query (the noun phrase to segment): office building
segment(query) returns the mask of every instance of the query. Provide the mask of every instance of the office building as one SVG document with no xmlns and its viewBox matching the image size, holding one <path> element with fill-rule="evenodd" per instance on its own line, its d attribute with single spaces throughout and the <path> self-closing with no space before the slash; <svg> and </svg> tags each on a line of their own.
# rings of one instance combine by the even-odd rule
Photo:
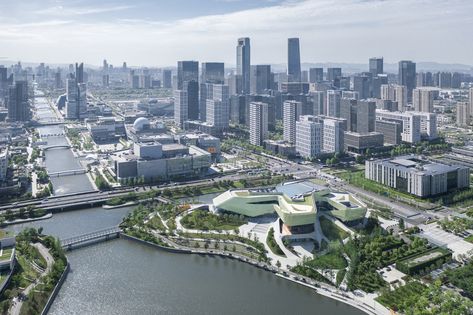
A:
<svg viewBox="0 0 473 315">
<path fill-rule="evenodd" d="M 85 83 L 80 83 L 75 76 L 71 75 L 66 82 L 66 94 L 65 115 L 67 119 L 82 119 L 87 117 L 87 89 Z M 83 77 L 83 74 L 80 73 L 80 66 L 79 71 L 75 74 Z"/>
<path fill-rule="evenodd" d="M 391 121 L 398 122 L 402 124 L 402 130 L 401 137 L 403 142 L 415 144 L 421 141 L 421 126 L 420 116 L 415 115 L 411 112 L 392 112 L 376 109 L 376 120 Z"/>
<path fill-rule="evenodd" d="M 323 122 L 319 121 L 315 116 L 302 115 L 296 123 L 296 133 L 297 135 L 295 145 L 296 143 L 296 152 L 300 154 L 303 158 L 312 158 L 317 156 L 321 154 L 323 147 Z"/>
<path fill-rule="evenodd" d="M 15 81 L 14 84 L 9 87 L 7 96 L 7 100 L 8 120 L 12 122 L 22 121 L 25 122 L 30 120 L 31 116 L 31 112 L 28 93 L 28 83 L 25 79 L 25 81 Z"/>
<path fill-rule="evenodd" d="M 465 102 L 458 102 L 456 106 L 456 122 L 457 126 L 461 127 L 465 127 L 469 125 L 471 122 L 471 114 L 469 110 L 469 103 Z"/>
<path fill-rule="evenodd" d="M 219 131 L 222 131 L 228 129 L 230 116 L 229 112 L 230 108 L 229 101 L 229 89 L 228 85 L 220 84 L 212 84 L 212 97 L 207 99 L 206 104 L 206 122 L 211 125 Z"/>
<path fill-rule="evenodd" d="M 323 153 L 342 153 L 344 150 L 344 133 L 347 127 L 347 123 L 345 119 L 339 118 L 329 117 L 323 116 Z"/>
<path fill-rule="evenodd" d="M 326 104 L 326 93 L 323 91 L 312 91 L 308 94 L 310 94 L 310 98 L 313 106 L 312 113 L 314 115 L 325 115 Z"/>
<path fill-rule="evenodd" d="M 199 82 L 199 63 L 196 61 L 178 61 L 177 78 L 177 89 L 181 91 L 184 87 L 184 82 L 195 81 L 195 82 Z"/>
<path fill-rule="evenodd" d="M 350 99 L 359 100 L 360 98 L 359 93 L 355 91 L 342 91 L 341 99 Z"/>
<path fill-rule="evenodd" d="M 384 139 L 383 134 L 373 131 L 374 132 L 365 133 L 351 132 L 349 131 L 344 133 L 344 150 L 348 152 L 352 152 L 361 153 L 366 152 L 366 150 L 370 149 L 383 147 L 384 143 Z"/>
<path fill-rule="evenodd" d="M 372 75 L 374 77 L 380 75 L 378 74 L 383 74 L 384 70 L 383 69 L 383 57 L 373 57 L 369 59 L 369 71 Z"/>
<path fill-rule="evenodd" d="M 172 70 L 170 70 L 164 69 L 166 70 L 162 70 L 162 84 L 163 88 L 170 89 L 172 88 Z"/>
<path fill-rule="evenodd" d="M 250 139 L 250 143 L 258 146 L 262 146 L 265 139 L 267 139 L 268 133 L 268 104 L 260 102 L 251 102 L 249 105 L 249 121 Z"/>
<path fill-rule="evenodd" d="M 340 117 L 347 120 L 347 131 L 354 132 L 363 133 L 367 133 L 375 131 L 376 107 L 376 102 L 373 101 L 363 100 L 358 101 L 354 99 L 341 99 L 341 112 Z"/>
<path fill-rule="evenodd" d="M 78 64 L 77 62 L 75 65 L 75 77 L 78 84 L 81 83 L 85 83 L 84 78 L 85 78 L 84 73 L 84 67 L 83 63 Z"/>
<path fill-rule="evenodd" d="M 206 63 L 202 63 L 202 68 L 201 83 L 205 83 L 224 84 L 224 74 L 225 76 L 224 67 L 224 63 L 218 62 L 204 62 Z"/>
<path fill-rule="evenodd" d="M 174 93 L 174 120 L 177 126 L 181 128 L 185 127 L 184 126 L 184 122 L 189 119 L 188 118 L 188 98 L 187 91 L 185 90 L 175 90 Z"/>
<path fill-rule="evenodd" d="M 428 88 L 417 88 L 413 90 L 413 106 L 415 111 L 422 112 L 433 112 L 433 104 L 434 94 L 432 90 Z"/>
<path fill-rule="evenodd" d="M 289 82 L 301 82 L 301 72 L 300 51 L 300 47 L 299 38 L 289 38 L 288 41 L 288 78 Z"/>
<path fill-rule="evenodd" d="M 251 94 L 262 94 L 267 92 L 265 91 L 271 90 L 273 83 L 272 84 L 271 65 L 255 65 L 251 66 L 251 70 L 250 91 Z"/>
<path fill-rule="evenodd" d="M 342 77 L 342 69 L 340 68 L 328 68 L 327 71 L 327 81 L 334 82 Z"/>
<path fill-rule="evenodd" d="M 372 77 L 368 75 L 358 75 L 353 77 L 353 90 L 357 92 L 358 92 L 360 100 L 361 99 L 366 99 L 370 97 L 371 97 L 371 90 L 370 92 L 371 84 L 371 79 Z"/>
<path fill-rule="evenodd" d="M 7 175 L 9 160 L 9 152 L 7 147 L 0 147 L 0 182 L 2 182 L 6 180 L 7 179 Z"/>
<path fill-rule="evenodd" d="M 412 97 L 412 93 L 416 86 L 416 63 L 409 61 L 404 60 L 399 62 L 398 82 L 400 86 L 401 85 L 406 86 L 407 90 L 407 97 L 408 101 L 411 101 Z"/>
<path fill-rule="evenodd" d="M 472 86 L 469 90 L 469 111 L 470 115 L 473 115 L 473 88 Z"/>
<path fill-rule="evenodd" d="M 325 112 L 327 116 L 336 117 L 340 117 L 340 112 L 341 92 L 338 90 L 328 90 L 327 93 L 326 109 Z"/>
<path fill-rule="evenodd" d="M 390 100 L 394 102 L 397 102 L 398 106 L 398 110 L 403 111 L 405 111 L 407 107 L 408 103 L 407 92 L 407 86 L 388 84 L 383 84 L 385 85 L 381 85 L 381 99 L 386 100 Z"/>
<path fill-rule="evenodd" d="M 468 167 L 453 165 L 449 165 L 431 162 L 418 156 L 404 156 L 392 159 L 368 160 L 365 163 L 365 176 L 366 178 L 395 189 L 399 191 L 412 194 L 422 198 L 442 194 L 455 189 L 466 188 L 470 186 L 470 171 Z"/>
<path fill-rule="evenodd" d="M 309 82 L 312 83 L 319 83 L 323 81 L 323 68 L 310 68 L 309 71 Z"/>
<path fill-rule="evenodd" d="M 299 118 L 302 113 L 302 103 L 295 101 L 285 101 L 283 105 L 283 139 L 290 143 L 296 143 L 296 122 Z"/>
<path fill-rule="evenodd" d="M 237 94 L 245 94 L 245 95 L 250 93 L 250 74 L 251 70 L 250 65 L 250 38 L 238 38 L 238 44 L 236 50 L 237 58 L 236 89 Z"/>
<path fill-rule="evenodd" d="M 400 145 L 402 140 L 402 136 L 401 135 L 403 130 L 402 127 L 402 122 L 397 121 L 379 120 L 375 120 L 375 131 L 384 135 L 384 145 Z"/>
</svg>

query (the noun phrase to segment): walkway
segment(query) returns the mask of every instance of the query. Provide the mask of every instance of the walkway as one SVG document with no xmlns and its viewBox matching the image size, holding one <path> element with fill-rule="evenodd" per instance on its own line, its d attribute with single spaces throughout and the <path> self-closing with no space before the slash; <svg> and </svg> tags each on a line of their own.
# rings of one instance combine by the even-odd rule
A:
<svg viewBox="0 0 473 315">
<path fill-rule="evenodd" d="M 22 293 L 24 296 L 28 296 L 29 293 L 41 282 L 37 281 L 42 278 L 48 274 L 51 270 L 54 263 L 54 259 L 47 248 L 43 244 L 39 243 L 35 243 L 31 245 L 38 249 L 39 253 L 41 254 L 46 261 L 47 265 L 46 269 L 40 274 L 38 278 L 25 289 Z M 13 300 L 13 305 L 10 311 L 10 314 L 15 315 L 19 315 L 22 306 L 24 301 L 18 299 L 16 296 Z"/>
</svg>

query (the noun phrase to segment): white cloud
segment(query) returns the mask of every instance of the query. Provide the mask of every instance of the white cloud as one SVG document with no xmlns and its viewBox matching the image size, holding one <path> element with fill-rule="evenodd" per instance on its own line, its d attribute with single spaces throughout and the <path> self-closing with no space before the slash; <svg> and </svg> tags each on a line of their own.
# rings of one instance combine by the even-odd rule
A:
<svg viewBox="0 0 473 315">
<path fill-rule="evenodd" d="M 473 2 L 469 0 L 452 0 L 448 1 L 426 0 L 419 1 L 405 0 L 372 1 L 352 0 L 307 0 L 303 1 L 287 1 L 283 4 L 219 15 L 212 15 L 169 22 L 155 21 L 148 18 L 140 19 L 118 19 L 114 22 L 102 22 L 98 19 L 72 23 L 58 20 L 56 25 L 38 25 L 34 27 L 20 27 L 14 24 L 0 24 L 0 39 L 5 55 L 17 59 L 52 62 L 69 62 L 81 60 L 97 65 L 103 57 L 118 65 L 124 60 L 133 65 L 174 65 L 176 60 L 189 59 L 204 61 L 223 61 L 233 64 L 235 59 L 235 45 L 237 37 L 250 36 L 252 41 L 252 63 L 273 63 L 284 62 L 286 57 L 286 37 L 301 37 L 302 60 L 308 62 L 342 61 L 351 62 L 365 62 L 371 55 L 383 55 L 388 62 L 406 59 L 429 61 L 473 63 L 471 56 L 473 45 L 470 32 L 473 26 Z M 62 15 L 66 19 L 72 15 L 99 13 L 100 8 L 81 8 Z M 124 10 L 128 8 L 116 6 L 107 9 Z M 52 10 L 48 15 L 53 17 L 58 15 Z"/>
</svg>

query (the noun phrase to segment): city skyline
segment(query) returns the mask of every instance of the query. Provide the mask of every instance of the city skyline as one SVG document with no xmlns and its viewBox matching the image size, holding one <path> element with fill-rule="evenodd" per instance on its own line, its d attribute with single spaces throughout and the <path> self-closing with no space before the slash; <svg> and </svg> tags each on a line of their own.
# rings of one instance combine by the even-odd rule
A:
<svg viewBox="0 0 473 315">
<path fill-rule="evenodd" d="M 411 3 L 406 0 L 382 1 L 361 1 L 344 0 L 336 2 L 327 0 L 281 1 L 235 1 L 221 0 L 187 1 L 185 12 L 179 12 L 180 1 L 155 4 L 142 0 L 130 4 L 125 1 L 112 0 L 101 2 L 100 6 L 88 0 L 78 1 L 47 1 L 39 5 L 33 1 L 23 1 L 19 4 L 0 4 L 0 38 L 4 47 L 0 60 L 23 60 L 29 62 L 68 63 L 72 60 L 82 60 L 87 64 L 97 65 L 104 57 L 112 64 L 119 65 L 125 60 L 131 65 L 167 66 L 174 65 L 177 60 L 221 61 L 233 66 L 235 62 L 234 52 L 235 38 L 250 37 L 252 46 L 252 64 L 266 63 L 279 64 L 287 60 L 286 49 L 287 38 L 300 37 L 301 62 L 334 62 L 361 63 L 371 56 L 383 56 L 386 63 L 394 63 L 401 59 L 471 64 L 469 53 L 473 48 L 467 32 L 473 22 L 468 14 L 473 8 L 473 4 L 465 0 L 455 0 L 446 2 L 430 1 Z M 462 43 L 463 49 L 452 49 Z"/>
</svg>

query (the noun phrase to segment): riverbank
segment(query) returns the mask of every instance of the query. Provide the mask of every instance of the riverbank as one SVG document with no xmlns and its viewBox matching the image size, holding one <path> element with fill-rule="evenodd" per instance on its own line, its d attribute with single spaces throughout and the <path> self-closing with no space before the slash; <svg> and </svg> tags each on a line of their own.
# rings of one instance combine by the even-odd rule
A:
<svg viewBox="0 0 473 315">
<path fill-rule="evenodd" d="M 129 206 L 133 206 L 138 204 L 139 203 L 135 201 L 131 201 L 122 204 L 116 205 L 106 205 L 108 204 L 102 205 L 103 210 L 104 209 L 109 210 L 114 209 L 121 208 Z"/>
<path fill-rule="evenodd" d="M 368 304 L 364 301 L 358 301 L 344 292 L 340 291 L 337 289 L 298 274 L 288 271 L 284 271 L 269 264 L 257 261 L 247 257 L 242 256 L 229 252 L 217 250 L 184 248 L 183 246 L 175 247 L 167 247 L 140 239 L 136 237 L 121 233 L 120 237 L 152 247 L 160 250 L 164 250 L 168 252 L 183 254 L 191 254 L 211 256 L 216 256 L 230 259 L 245 263 L 272 273 L 283 279 L 305 286 L 313 290 L 318 294 L 343 303 L 356 308 L 370 315 L 384 314 L 389 315 L 390 313 L 386 308 L 382 309 L 376 309 Z M 175 243 L 166 238 L 162 237 L 162 239 L 169 241 L 171 243 Z"/>
<path fill-rule="evenodd" d="M 20 219 L 16 219 L 11 221 L 5 221 L 4 224 L 7 225 L 12 225 L 26 223 L 36 221 L 44 220 L 52 218 L 53 214 L 50 212 L 43 216 L 35 218 Z"/>
</svg>

